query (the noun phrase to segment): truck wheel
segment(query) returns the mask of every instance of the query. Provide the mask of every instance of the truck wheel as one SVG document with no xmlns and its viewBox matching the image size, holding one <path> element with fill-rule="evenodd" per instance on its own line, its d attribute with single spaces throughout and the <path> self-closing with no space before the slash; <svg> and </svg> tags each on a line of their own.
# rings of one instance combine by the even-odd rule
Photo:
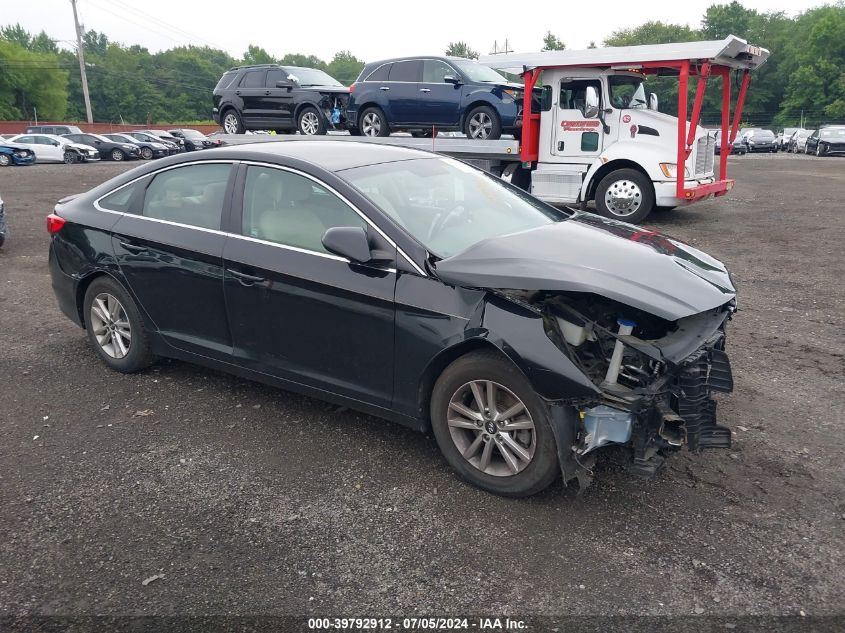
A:
<svg viewBox="0 0 845 633">
<path fill-rule="evenodd" d="M 606 217 L 630 223 L 636 223 L 645 219 L 654 208 L 654 193 L 652 183 L 645 175 L 635 169 L 619 169 L 608 174 L 600 182 L 596 190 L 595 201 L 598 212 Z"/>
<path fill-rule="evenodd" d="M 297 125 L 299 133 L 303 135 L 326 135 L 326 125 L 324 120 L 316 108 L 312 107 L 307 107 L 302 109 L 298 117 Z"/>
<path fill-rule="evenodd" d="M 234 109 L 231 109 L 226 111 L 222 119 L 222 126 L 226 134 L 242 134 L 245 130 L 240 117 Z"/>
<path fill-rule="evenodd" d="M 474 140 L 495 140 L 500 138 L 501 134 L 501 123 L 497 114 L 490 106 L 478 106 L 470 111 L 465 120 L 464 125 L 464 132 L 467 137 Z"/>
<path fill-rule="evenodd" d="M 362 134 L 369 137 L 386 137 L 390 135 L 390 129 L 386 118 L 382 110 L 376 107 L 368 107 L 361 113 L 359 128 Z"/>
</svg>

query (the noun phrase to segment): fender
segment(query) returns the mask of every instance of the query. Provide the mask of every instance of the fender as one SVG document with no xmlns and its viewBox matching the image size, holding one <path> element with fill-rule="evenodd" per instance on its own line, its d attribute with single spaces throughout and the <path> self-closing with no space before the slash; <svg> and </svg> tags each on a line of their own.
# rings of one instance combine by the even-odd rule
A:
<svg viewBox="0 0 845 633">
<path fill-rule="evenodd" d="M 611 166 L 616 161 L 624 160 L 629 165 L 620 165 L 619 168 L 630 167 L 631 162 L 647 175 L 652 182 L 668 181 L 659 166 L 661 162 L 675 162 L 675 157 L 668 157 L 665 145 L 649 142 L 642 139 L 617 141 L 606 150 L 601 153 L 601 160 L 595 161 L 585 176 L 580 193 L 580 200 L 589 200 L 589 193 L 593 188 L 595 175 L 602 167 Z"/>
</svg>

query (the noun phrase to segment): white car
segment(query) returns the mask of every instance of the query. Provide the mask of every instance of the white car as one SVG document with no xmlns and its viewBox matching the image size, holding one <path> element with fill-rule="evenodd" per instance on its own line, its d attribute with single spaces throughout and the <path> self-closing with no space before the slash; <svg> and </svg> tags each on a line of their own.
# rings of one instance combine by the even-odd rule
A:
<svg viewBox="0 0 845 633">
<path fill-rule="evenodd" d="M 99 161 L 100 157 L 98 150 L 90 146 L 74 142 L 60 136 L 49 134 L 19 134 L 7 140 L 23 146 L 35 152 L 37 162 L 62 162 L 68 164 L 79 162 Z"/>
</svg>

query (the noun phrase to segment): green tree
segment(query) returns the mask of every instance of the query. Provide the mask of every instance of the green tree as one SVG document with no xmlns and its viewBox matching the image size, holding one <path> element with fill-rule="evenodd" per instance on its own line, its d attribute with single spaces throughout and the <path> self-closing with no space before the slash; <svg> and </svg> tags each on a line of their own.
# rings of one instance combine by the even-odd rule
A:
<svg viewBox="0 0 845 633">
<path fill-rule="evenodd" d="M 722 39 L 732 34 L 742 37 L 750 31 L 752 20 L 758 15 L 754 9 L 747 9 L 739 2 L 734 0 L 729 4 L 715 4 L 708 7 L 702 20 L 702 27 L 701 32 L 704 38 L 713 40 Z"/>
<path fill-rule="evenodd" d="M 275 59 L 266 50 L 259 46 L 253 45 L 249 45 L 247 50 L 244 54 L 243 59 L 243 63 L 248 65 L 255 64 L 268 64 L 277 63 Z"/>
<path fill-rule="evenodd" d="M 0 38 L 0 119 L 31 119 L 36 109 L 40 118 L 49 119 L 60 119 L 64 117 L 68 100 L 68 73 L 57 56 L 49 53 L 35 53 L 14 42 Z"/>
<path fill-rule="evenodd" d="M 83 44 L 86 52 L 96 55 L 104 56 L 109 45 L 109 41 L 107 37 L 104 33 L 100 33 L 94 30 L 88 30 L 83 37 Z"/>
<path fill-rule="evenodd" d="M 479 52 L 472 50 L 464 41 L 460 41 L 456 42 L 450 42 L 445 52 L 447 56 L 471 59 L 477 59 L 479 56 Z"/>
<path fill-rule="evenodd" d="M 296 66 L 314 68 L 322 70 L 327 70 L 327 64 L 322 60 L 314 55 L 308 55 L 296 53 L 288 53 L 279 61 L 283 65 Z"/>
<path fill-rule="evenodd" d="M 547 31 L 547 34 L 543 38 L 544 45 L 541 50 L 544 51 L 563 50 L 566 48 L 564 42 L 560 40 L 557 36 L 551 33 L 551 31 Z"/>
<path fill-rule="evenodd" d="M 341 51 L 336 53 L 332 60 L 328 65 L 328 73 L 345 85 L 351 84 L 358 76 L 365 66 L 364 62 L 356 57 L 350 51 Z"/>
<path fill-rule="evenodd" d="M 633 28 L 614 31 L 604 42 L 604 46 L 627 46 L 647 44 L 659 44 L 692 41 L 702 39 L 700 33 L 686 25 L 666 24 L 659 21 L 649 21 L 640 26 Z"/>
</svg>

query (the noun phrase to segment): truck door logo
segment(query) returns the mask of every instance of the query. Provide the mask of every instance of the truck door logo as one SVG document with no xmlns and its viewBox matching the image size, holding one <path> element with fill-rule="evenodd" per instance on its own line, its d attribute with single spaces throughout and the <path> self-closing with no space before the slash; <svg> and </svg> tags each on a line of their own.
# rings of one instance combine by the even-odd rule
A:
<svg viewBox="0 0 845 633">
<path fill-rule="evenodd" d="M 560 124 L 563 131 L 589 131 L 597 128 L 601 123 L 597 120 L 581 120 L 569 121 L 563 120 Z"/>
<path fill-rule="evenodd" d="M 629 114 L 625 114 L 622 118 L 622 122 L 624 123 L 628 123 L 631 121 L 631 117 Z"/>
</svg>

